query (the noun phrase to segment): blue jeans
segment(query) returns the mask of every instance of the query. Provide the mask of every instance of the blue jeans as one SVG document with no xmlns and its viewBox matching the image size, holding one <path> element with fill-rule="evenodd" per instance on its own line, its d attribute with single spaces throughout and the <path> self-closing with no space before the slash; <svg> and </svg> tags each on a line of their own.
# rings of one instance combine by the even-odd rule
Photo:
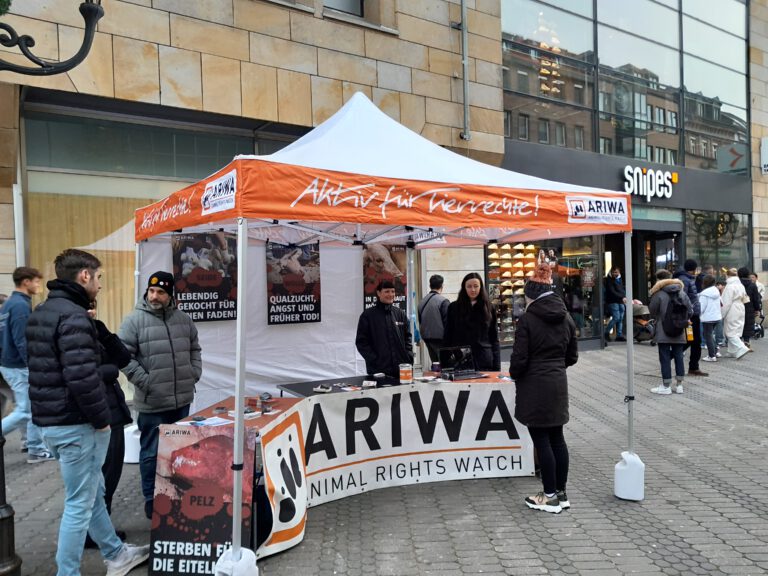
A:
<svg viewBox="0 0 768 576">
<path fill-rule="evenodd" d="M 611 318 L 605 330 L 605 334 L 609 334 L 612 328 L 616 325 L 616 333 L 617 337 L 623 337 L 623 321 L 625 313 L 625 305 L 622 303 L 612 303 L 607 305 Z"/>
<path fill-rule="evenodd" d="M 64 510 L 60 525 L 56 558 L 58 569 L 57 576 L 76 576 L 80 574 L 80 565 L 86 533 L 96 542 L 103 556 L 112 561 L 120 552 L 123 546 L 113 527 L 104 502 L 104 482 L 101 468 L 104 462 L 110 438 L 110 429 L 98 431 L 88 424 L 44 427 L 42 433 L 46 443 L 59 462 L 65 490 Z"/>
<path fill-rule="evenodd" d="M 681 381 L 684 379 L 685 373 L 684 356 L 683 356 L 685 344 L 676 344 L 660 343 L 657 345 L 663 381 L 666 387 L 672 383 L 671 364 L 672 359 L 674 359 L 676 380 Z"/>
<path fill-rule="evenodd" d="M 140 433 L 140 470 L 142 490 L 145 501 L 154 500 L 155 479 L 159 438 L 159 425 L 164 424 L 173 424 L 189 415 L 190 405 L 177 409 L 154 413 L 140 412 L 138 416 L 137 423 Z"/>
<path fill-rule="evenodd" d="M 29 454 L 40 455 L 47 451 L 42 438 L 40 428 L 31 421 L 31 405 L 29 397 L 29 370 L 25 368 L 16 368 L 0 367 L 0 372 L 13 391 L 15 407 L 12 413 L 2 419 L 2 430 L 5 435 L 19 428 L 26 432 L 27 445 Z"/>
</svg>

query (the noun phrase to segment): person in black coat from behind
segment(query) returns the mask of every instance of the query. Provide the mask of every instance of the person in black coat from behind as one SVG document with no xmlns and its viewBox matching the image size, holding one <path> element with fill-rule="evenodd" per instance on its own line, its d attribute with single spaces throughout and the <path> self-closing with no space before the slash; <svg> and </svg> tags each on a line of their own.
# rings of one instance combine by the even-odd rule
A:
<svg viewBox="0 0 768 576">
<path fill-rule="evenodd" d="M 533 509 L 557 513 L 570 506 L 566 492 L 569 463 L 568 449 L 563 434 L 563 427 L 569 420 L 568 391 L 566 368 L 575 364 L 578 359 L 578 352 L 575 323 L 566 310 L 563 300 L 551 290 L 551 270 L 547 264 L 541 263 L 524 287 L 527 309 L 518 322 L 510 365 L 510 374 L 516 385 L 515 419 L 528 427 L 540 463 L 543 491 L 525 499 L 526 505 Z"/>
<path fill-rule="evenodd" d="M 100 374 L 105 387 L 107 401 L 111 416 L 109 445 L 102 471 L 105 483 L 105 492 L 104 496 L 107 512 L 111 514 L 112 499 L 119 483 L 122 473 L 125 450 L 124 426 L 132 422 L 131 414 L 126 402 L 124 394 L 118 381 L 119 369 L 124 367 L 131 361 L 131 355 L 118 336 L 110 332 L 104 323 L 99 320 L 94 319 L 101 353 L 101 364 L 99 368 Z M 85 543 L 85 548 L 97 548 L 96 543 L 87 535 Z M 126 537 L 125 532 L 121 530 L 116 530 L 117 535 L 124 541 Z M 95 317 L 95 301 L 89 314 Z"/>
<path fill-rule="evenodd" d="M 448 308 L 448 318 L 444 338 L 444 346 L 471 346 L 476 370 L 500 371 L 500 348 L 498 334 L 496 313 L 484 288 L 482 280 L 479 274 L 473 272 L 466 275 L 462 281 L 462 285 L 456 301 L 451 303 Z"/>
<path fill-rule="evenodd" d="M 754 330 L 756 318 L 762 309 L 762 298 L 759 293 L 757 286 L 750 278 L 751 272 L 747 267 L 742 267 L 738 269 L 738 276 L 749 298 L 749 302 L 744 302 L 745 314 L 745 319 L 742 338 L 745 344 L 749 347 L 750 338 L 754 337 Z"/>
</svg>

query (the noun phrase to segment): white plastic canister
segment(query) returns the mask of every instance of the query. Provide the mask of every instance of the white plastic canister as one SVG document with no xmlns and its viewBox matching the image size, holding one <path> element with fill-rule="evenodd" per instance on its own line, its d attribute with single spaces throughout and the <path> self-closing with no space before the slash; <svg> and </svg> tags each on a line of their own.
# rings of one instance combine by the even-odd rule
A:
<svg viewBox="0 0 768 576">
<path fill-rule="evenodd" d="M 635 453 L 625 451 L 621 453 L 622 460 L 615 465 L 615 474 L 614 493 L 616 497 L 627 500 L 640 501 L 644 500 L 644 473 L 645 465 Z"/>
</svg>

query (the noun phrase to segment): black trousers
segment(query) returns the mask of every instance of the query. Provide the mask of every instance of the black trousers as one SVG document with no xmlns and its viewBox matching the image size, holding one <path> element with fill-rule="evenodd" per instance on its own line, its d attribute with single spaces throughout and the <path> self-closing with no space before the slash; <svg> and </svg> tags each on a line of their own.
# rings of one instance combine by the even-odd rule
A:
<svg viewBox="0 0 768 576">
<path fill-rule="evenodd" d="M 439 339 L 424 339 L 424 341 L 428 350 L 430 358 L 432 362 L 439 362 L 439 350 L 443 344 L 443 340 Z"/>
<path fill-rule="evenodd" d="M 684 349 L 690 348 L 689 371 L 694 371 L 699 370 L 699 364 L 701 357 L 701 325 L 699 316 L 692 316 L 691 320 L 693 332 L 693 341 L 687 343 Z"/>
<path fill-rule="evenodd" d="M 105 502 L 107 511 L 111 514 L 112 499 L 117 488 L 122 474 L 125 449 L 124 430 L 123 425 L 112 425 L 111 429 L 109 445 L 105 461 L 102 467 L 102 473 L 104 477 L 105 485 Z"/>
<path fill-rule="evenodd" d="M 544 492 L 548 494 L 552 494 L 559 490 L 565 490 L 568 478 L 569 460 L 568 448 L 563 435 L 563 426 L 541 428 L 529 427 L 528 429 L 538 456 Z"/>
</svg>

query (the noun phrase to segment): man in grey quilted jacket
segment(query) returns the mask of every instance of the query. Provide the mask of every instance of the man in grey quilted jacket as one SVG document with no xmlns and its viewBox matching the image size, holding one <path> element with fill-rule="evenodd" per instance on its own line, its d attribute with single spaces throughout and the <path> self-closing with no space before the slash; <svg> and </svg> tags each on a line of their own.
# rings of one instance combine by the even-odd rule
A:
<svg viewBox="0 0 768 576">
<path fill-rule="evenodd" d="M 140 432 L 140 474 L 147 518 L 152 518 L 156 467 L 160 425 L 173 423 L 188 416 L 196 385 L 202 373 L 201 348 L 198 339 L 198 332 L 191 318 L 185 313 L 177 309 L 174 302 L 174 276 L 168 272 L 160 271 L 150 276 L 144 297 L 138 302 L 134 311 L 126 317 L 119 331 L 119 336 L 133 356 L 131 362 L 122 370 L 135 388 L 134 404 L 138 412 L 138 425 Z"/>
</svg>

